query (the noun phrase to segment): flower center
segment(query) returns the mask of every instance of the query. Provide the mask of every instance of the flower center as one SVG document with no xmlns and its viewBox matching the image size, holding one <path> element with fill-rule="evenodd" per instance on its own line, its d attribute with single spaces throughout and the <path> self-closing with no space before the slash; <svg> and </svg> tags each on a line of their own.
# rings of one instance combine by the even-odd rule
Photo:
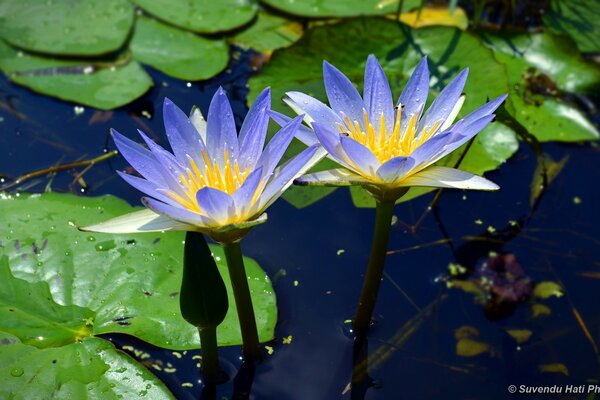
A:
<svg viewBox="0 0 600 400">
<path fill-rule="evenodd" d="M 351 121 L 348 116 L 343 116 L 344 124 L 340 123 L 339 126 L 341 133 L 346 135 L 369 148 L 378 159 L 382 163 L 399 156 L 407 156 L 432 137 L 440 125 L 440 121 L 433 124 L 428 130 L 427 126 L 417 133 L 417 125 L 420 113 L 416 113 L 411 117 L 405 130 L 401 133 L 401 127 L 402 107 L 398 107 L 396 115 L 395 122 L 392 132 L 386 132 L 385 119 L 383 113 L 380 117 L 379 124 L 379 129 L 377 132 L 374 126 L 369 119 L 367 111 L 363 110 L 364 125 L 357 121 Z M 367 127 L 364 131 L 362 126 Z"/>
<path fill-rule="evenodd" d="M 249 166 L 242 171 L 237 160 L 230 160 L 228 149 L 225 149 L 224 154 L 225 163 L 223 167 L 216 161 L 211 161 L 205 149 L 202 153 L 204 168 L 202 172 L 196 163 L 192 158 L 188 158 L 191 167 L 186 169 L 186 174 L 179 175 L 179 180 L 185 193 L 185 197 L 171 191 L 167 194 L 172 198 L 191 211 L 199 212 L 200 208 L 196 199 L 196 194 L 201 188 L 208 187 L 214 188 L 231 195 L 244 183 L 250 172 Z"/>
</svg>

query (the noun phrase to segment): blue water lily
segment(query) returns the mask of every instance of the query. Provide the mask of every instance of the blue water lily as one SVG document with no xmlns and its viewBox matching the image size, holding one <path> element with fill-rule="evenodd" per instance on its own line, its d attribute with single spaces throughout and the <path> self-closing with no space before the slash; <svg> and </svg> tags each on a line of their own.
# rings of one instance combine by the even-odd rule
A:
<svg viewBox="0 0 600 400">
<path fill-rule="evenodd" d="M 370 55 L 367 60 L 364 78 L 364 91 L 362 97 L 350 80 L 335 67 L 327 62 L 323 64 L 324 83 L 330 106 L 301 92 L 288 92 L 284 101 L 299 114 L 305 114 L 305 121 L 313 130 L 303 127 L 297 137 L 308 145 L 320 142 L 327 151 L 328 156 L 344 167 L 310 174 L 297 179 L 297 183 L 315 185 L 362 185 L 376 196 L 396 196 L 412 186 L 489 190 L 499 189 L 497 185 L 483 178 L 461 170 L 431 165 L 465 143 L 492 121 L 494 117 L 493 113 L 507 96 L 501 95 L 455 123 L 454 122 L 464 102 L 463 90 L 469 69 L 462 70 L 441 92 L 425 112 L 425 106 L 428 96 L 430 78 L 426 56 L 420 61 L 395 105 L 387 78 L 375 56 Z M 273 111 L 274 118 L 280 123 L 289 123 L 290 119 Z"/>
<path fill-rule="evenodd" d="M 120 233 L 146 231 L 181 230 L 205 232 L 220 241 L 226 232 L 245 231 L 248 227 L 266 220 L 265 209 L 275 201 L 292 183 L 294 179 L 309 169 L 319 158 L 318 145 L 311 146 L 283 166 L 276 168 L 288 146 L 302 122 L 302 116 L 291 120 L 265 145 L 270 109 L 270 90 L 266 89 L 260 94 L 249 111 L 238 134 L 230 104 L 223 89 L 219 88 L 211 100 L 206 121 L 198 110 L 194 110 L 189 119 L 171 100 L 165 99 L 163 108 L 165 131 L 174 154 L 165 150 L 140 131 L 142 137 L 148 149 L 116 132 L 112 132 L 117 148 L 142 178 L 119 172 L 123 179 L 146 195 L 142 200 L 147 210 L 139 211 L 96 225 L 82 228 L 86 230 L 111 233 Z"/>
</svg>

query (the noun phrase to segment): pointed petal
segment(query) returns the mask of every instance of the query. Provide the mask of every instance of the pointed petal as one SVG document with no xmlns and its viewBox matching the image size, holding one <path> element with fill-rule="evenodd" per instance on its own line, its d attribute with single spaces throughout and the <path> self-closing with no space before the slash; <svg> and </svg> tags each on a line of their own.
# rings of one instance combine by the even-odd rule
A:
<svg viewBox="0 0 600 400">
<path fill-rule="evenodd" d="M 209 108 L 207 120 L 207 140 L 206 147 L 211 158 L 216 160 L 222 165 L 226 148 L 232 158 L 238 158 L 238 144 L 237 133 L 233 113 L 225 92 L 220 86 L 212 98 Z"/>
<path fill-rule="evenodd" d="M 465 124 L 468 125 L 481 118 L 488 115 L 492 114 L 504 101 L 508 95 L 504 94 L 490 101 L 468 115 L 463 119 Z"/>
<path fill-rule="evenodd" d="M 232 195 L 236 210 L 241 213 L 243 209 L 248 209 L 253 198 L 259 185 L 262 180 L 263 170 L 260 166 L 259 168 L 250 173 L 240 188 L 237 189 Z"/>
<path fill-rule="evenodd" d="M 198 227 L 202 227 L 207 225 L 208 220 L 200 214 L 190 211 L 180 206 L 172 206 L 149 197 L 142 197 L 142 203 L 149 209 L 158 214 L 163 215 L 177 221 Z"/>
<path fill-rule="evenodd" d="M 374 55 L 369 55 L 365 71 L 364 80 L 364 106 L 368 113 L 371 122 L 377 131 L 379 129 L 381 116 L 383 115 L 385 119 L 385 124 L 386 130 L 391 135 L 394 124 L 394 108 L 391 90 L 387 79 L 385 73 Z"/>
<path fill-rule="evenodd" d="M 312 97 L 300 92 L 292 92 L 286 92 L 286 97 L 282 100 L 291 107 L 298 115 L 305 114 L 305 118 L 304 119 L 310 127 L 315 121 L 327 127 L 331 130 L 335 131 L 339 130 L 339 124 L 343 124 L 340 116 L 329 107 L 320 101 Z"/>
<path fill-rule="evenodd" d="M 198 106 L 193 106 L 189 118 L 192 124 L 195 128 L 199 134 L 201 138 L 203 143 L 206 144 L 206 121 L 200 110 Z"/>
<path fill-rule="evenodd" d="M 82 231 L 118 234 L 145 232 L 155 232 L 176 230 L 179 231 L 191 231 L 196 230 L 194 226 L 179 222 L 166 216 L 158 214 L 149 209 L 145 209 L 110 219 L 101 223 L 77 228 Z"/>
<path fill-rule="evenodd" d="M 295 137 L 308 146 L 310 146 L 319 143 L 314 131 L 303 125 L 300 125 L 297 132 Z M 269 114 L 276 123 L 282 127 L 289 123 L 293 119 L 274 110 L 270 110 Z"/>
<path fill-rule="evenodd" d="M 197 192 L 196 197 L 203 214 L 207 215 L 211 219 L 215 221 L 219 224 L 226 224 L 229 219 L 235 215 L 235 206 L 233 198 L 226 193 L 210 187 L 204 187 Z"/>
<path fill-rule="evenodd" d="M 268 112 L 270 109 L 271 100 L 270 89 L 266 87 L 259 95 L 249 110 L 245 118 L 240 131 L 239 139 L 240 147 L 239 162 L 241 166 L 245 168 L 247 166 L 253 170 L 264 146 L 268 126 L 269 118 Z"/>
<path fill-rule="evenodd" d="M 263 192 L 255 207 L 255 212 L 258 213 L 262 212 L 276 200 L 280 197 L 283 192 L 292 184 L 295 179 L 310 169 L 324 157 L 326 153 L 317 144 L 309 147 L 285 164 L 276 170 Z"/>
<path fill-rule="evenodd" d="M 187 156 L 189 155 L 197 164 L 201 159 L 201 152 L 205 147 L 199 133 L 183 111 L 166 97 L 163 104 L 163 117 L 166 134 L 174 154 L 181 165 L 187 164 Z"/>
<path fill-rule="evenodd" d="M 468 68 L 465 68 L 442 90 L 425 113 L 419 123 L 417 132 L 421 132 L 424 128 L 428 128 L 439 121 L 443 124 L 454 108 L 462 93 L 468 74 Z"/>
<path fill-rule="evenodd" d="M 345 186 L 358 185 L 371 182 L 371 181 L 351 172 L 344 168 L 337 168 L 339 169 L 334 169 L 322 171 L 301 176 L 294 181 L 294 184 L 300 185 L 317 186 Z"/>
<path fill-rule="evenodd" d="M 117 171 L 117 174 L 129 184 L 146 195 L 156 198 L 156 199 L 171 205 L 176 205 L 176 202 L 167 196 L 156 190 L 161 188 L 153 182 L 124 173 L 120 171 Z"/>
<path fill-rule="evenodd" d="M 438 132 L 442 132 L 446 130 L 453 124 L 465 101 L 466 97 L 465 95 L 461 95 L 458 100 L 451 112 L 443 123 L 437 130 Z"/>
<path fill-rule="evenodd" d="M 350 80 L 340 71 L 337 68 L 325 61 L 323 62 L 323 69 L 324 83 L 328 99 L 332 109 L 337 113 L 343 112 L 347 116 L 353 121 L 363 121 L 363 115 L 364 103 L 359 93 Z"/>
<path fill-rule="evenodd" d="M 392 182 L 402 178 L 405 175 L 411 170 L 415 163 L 414 159 L 410 157 L 404 157 L 402 156 L 393 158 L 381 165 L 377 171 L 377 175 L 385 182 Z"/>
<path fill-rule="evenodd" d="M 398 186 L 418 186 L 461 189 L 484 190 L 499 190 L 498 185 L 482 177 L 460 170 L 451 168 L 435 166 L 431 166 L 424 170 L 401 181 Z"/>
<path fill-rule="evenodd" d="M 118 150 L 134 169 L 145 178 L 160 185 L 165 184 L 165 181 L 160 171 L 162 168 L 159 163 L 151 152 L 139 144 L 129 139 L 112 129 L 111 132 L 113 139 Z"/>
<path fill-rule="evenodd" d="M 224 233 L 232 231 L 236 231 L 250 228 L 257 225 L 267 222 L 267 215 L 268 214 L 264 213 L 252 220 L 248 220 L 236 223 L 226 225 L 218 227 L 211 229 L 211 231 L 220 233 Z"/>
<path fill-rule="evenodd" d="M 404 132 L 411 117 L 423 108 L 427 100 L 428 95 L 430 78 L 427 60 L 427 57 L 423 57 L 413 72 L 398 101 L 398 106 L 403 106 L 401 124 L 401 131 Z"/>
<path fill-rule="evenodd" d="M 342 136 L 338 133 L 336 133 L 319 124 L 315 122 L 313 126 L 314 131 L 320 143 L 327 152 L 334 160 L 342 165 L 347 167 L 352 168 L 350 161 L 343 150 L 341 146 L 340 139 Z"/>
<path fill-rule="evenodd" d="M 303 117 L 302 115 L 295 118 L 277 132 L 269 142 L 262 153 L 259 160 L 256 165 L 263 168 L 263 176 L 268 176 L 272 173 L 284 154 L 302 122 Z"/>
<path fill-rule="evenodd" d="M 377 176 L 376 172 L 381 164 L 375 155 L 366 147 L 355 140 L 342 135 L 340 139 L 343 150 L 350 161 L 353 167 L 352 169 L 361 174 L 375 177 Z"/>
</svg>

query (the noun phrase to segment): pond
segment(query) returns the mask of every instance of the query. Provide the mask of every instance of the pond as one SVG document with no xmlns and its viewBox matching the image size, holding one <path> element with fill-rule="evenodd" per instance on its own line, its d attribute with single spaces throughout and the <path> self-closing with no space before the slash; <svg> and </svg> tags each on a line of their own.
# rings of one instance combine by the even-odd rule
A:
<svg viewBox="0 0 600 400">
<path fill-rule="evenodd" d="M 516 152 L 498 156 L 495 165 L 477 170 L 502 188 L 495 192 L 447 190 L 431 192 L 395 205 L 386 268 L 365 348 L 356 349 L 351 323 L 368 261 L 373 233 L 374 209 L 355 206 L 365 202 L 361 194 L 342 187 L 315 200 L 304 192 L 279 200 L 268 209 L 268 223 L 255 226 L 242 243 L 244 255 L 255 260 L 270 278 L 277 299 L 274 336 L 261 345 L 265 353 L 262 362 L 243 361 L 240 345 L 220 347 L 221 365 L 228 379 L 217 387 L 206 386 L 200 374 L 200 351 L 175 346 L 167 350 L 127 334 L 127 319 L 115 320 L 124 330 L 100 330 L 97 335 L 143 365 L 142 381 L 130 381 L 138 398 L 161 398 L 151 371 L 177 399 L 391 399 L 568 398 L 597 398 L 600 394 L 599 362 L 600 304 L 595 300 L 600 277 L 598 200 L 598 145 L 593 141 L 556 142 L 557 131 L 528 143 L 521 135 Z M 98 162 L 33 175 L 6 189 L 4 200 L 28 193 L 69 192 L 83 198 L 111 195 L 139 207 L 141 194 L 119 178 L 116 172 L 131 169 L 122 157 L 110 153 L 115 147 L 109 133 L 110 127 L 139 142 L 135 129 L 141 129 L 162 145 L 166 144 L 161 110 L 165 96 L 186 111 L 197 105 L 205 116 L 211 99 L 219 85 L 226 89 L 239 128 L 262 81 L 281 78 L 273 83 L 274 109 L 285 110 L 279 100 L 285 88 L 319 92 L 315 78 L 285 83 L 280 74 L 287 60 L 298 61 L 293 47 L 267 58 L 259 52 L 232 47 L 232 58 L 224 72 L 206 81 L 176 79 L 150 67 L 146 69 L 155 86 L 137 100 L 113 110 L 101 110 L 46 97 L 11 82 L 7 77 L 0 78 L 0 186 L 9 184 L 25 174 L 59 165 L 108 155 Z M 0 231 L 0 256 L 7 255 L 15 277 L 33 283 L 33 276 L 44 274 L 46 225 L 26 220 L 27 232 L 12 231 L 19 216 L 9 216 L 5 207 L 0 218 L 8 228 Z M 0 381 L 15 389 L 15 380 L 32 368 L 40 386 L 71 382 L 48 374 L 51 365 L 14 367 L 12 353 L 0 353 L 10 368 L 3 368 Z M 599 125 L 598 98 L 582 97 L 584 116 L 593 130 Z M 19 247 L 32 241 L 38 267 L 29 265 Z M 17 292 L 0 289 L 4 314 L 12 307 Z M 61 216 L 50 212 L 43 218 L 55 221 L 83 220 L 81 215 Z M 524 121 L 511 126 L 504 120 L 492 123 L 510 128 L 532 130 Z M 144 295 L 149 298 L 163 289 L 159 280 Z M 59 388 L 30 392 L 43 399 Z M 63 392 L 82 397 L 86 385 Z M 98 376 L 76 378 L 92 387 Z M 386 50 L 393 70 L 395 43 Z M 155 255 L 145 255 L 130 262 L 142 265 Z M 541 388 L 563 394 L 531 395 Z M 82 279 L 75 264 L 70 279 Z M 27 391 L 18 390 L 14 398 L 27 398 Z M 120 307 L 127 307 L 127 298 L 118 298 Z M 414 39 L 427 48 L 427 37 Z M 46 277 L 55 296 L 56 284 Z M 14 344 L 13 339 L 2 339 L 2 345 Z M 16 331 L 1 327 L 0 332 L 11 334 Z M 138 287 L 135 273 L 131 286 Z M 81 232 L 82 242 L 90 235 Z"/>
</svg>

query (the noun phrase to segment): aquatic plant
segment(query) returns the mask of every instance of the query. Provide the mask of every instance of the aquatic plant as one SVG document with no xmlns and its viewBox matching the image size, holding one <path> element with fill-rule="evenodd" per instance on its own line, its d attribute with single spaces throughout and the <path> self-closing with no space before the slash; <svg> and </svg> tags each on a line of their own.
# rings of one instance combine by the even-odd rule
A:
<svg viewBox="0 0 600 400">
<path fill-rule="evenodd" d="M 267 217 L 264 211 L 292 184 L 293 180 L 311 168 L 322 156 L 318 143 L 311 146 L 284 165 L 276 168 L 302 121 L 302 116 L 291 120 L 265 145 L 270 109 L 270 89 L 265 89 L 249 110 L 238 136 L 231 106 L 223 89 L 219 88 L 213 97 L 205 120 L 196 108 L 189 118 L 171 101 L 165 99 L 163 110 L 166 133 L 174 154 L 169 153 L 141 132 L 140 133 L 149 150 L 113 130 L 113 137 L 120 152 L 143 178 L 121 173 L 123 179 L 146 195 L 142 200 L 147 209 L 135 212 L 95 225 L 84 227 L 83 230 L 108 233 L 143 232 L 177 230 L 203 233 L 222 244 L 228 264 L 243 340 L 243 351 L 248 356 L 259 357 L 260 351 L 256 323 L 240 246 L 240 241 L 252 226 L 265 222 Z M 207 338 L 206 342 L 217 343 L 213 338 Z"/>
<path fill-rule="evenodd" d="M 462 93 L 469 69 L 462 70 L 441 92 L 428 109 L 424 111 L 429 89 L 429 73 L 426 56 L 420 61 L 395 105 L 387 78 L 375 56 L 370 55 L 367 60 L 364 78 L 364 91 L 362 97 L 350 80 L 339 70 L 325 61 L 323 65 L 324 83 L 330 106 L 301 92 L 287 92 L 284 101 L 299 114 L 305 114 L 304 120 L 313 129 L 301 128 L 298 138 L 310 146 L 320 142 L 331 158 L 343 167 L 301 176 L 296 182 L 301 185 L 362 186 L 375 198 L 377 204 L 375 230 L 370 259 L 353 325 L 356 331 L 364 333 L 369 326 L 383 272 L 394 204 L 412 186 L 483 190 L 497 190 L 498 186 L 485 178 L 457 169 L 432 165 L 471 139 L 494 119 L 494 112 L 507 96 L 499 96 L 455 123 L 454 122 L 466 98 Z M 282 124 L 290 123 L 290 119 L 281 114 L 273 112 L 274 117 Z"/>
</svg>

